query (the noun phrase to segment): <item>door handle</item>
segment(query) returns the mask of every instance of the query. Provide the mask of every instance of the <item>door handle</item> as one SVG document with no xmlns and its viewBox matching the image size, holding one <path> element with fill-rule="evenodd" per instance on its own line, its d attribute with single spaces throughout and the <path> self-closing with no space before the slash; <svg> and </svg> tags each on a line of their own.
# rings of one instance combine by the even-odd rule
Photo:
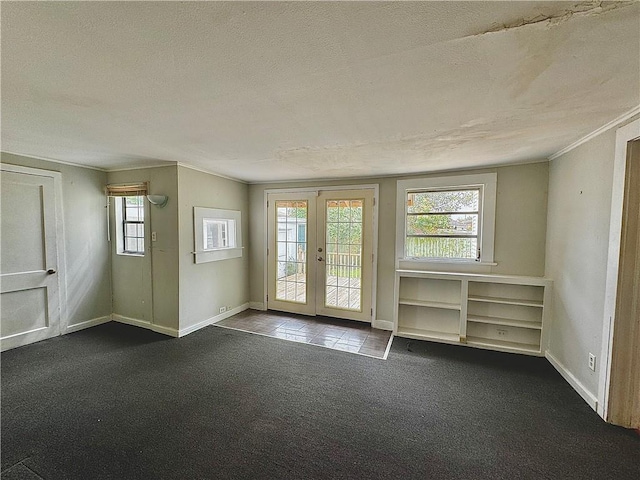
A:
<svg viewBox="0 0 640 480">
<path fill-rule="evenodd" d="M 56 272 L 56 270 L 52 269 L 48 269 L 46 273 L 50 275 L 55 274 Z"/>
<path fill-rule="evenodd" d="M 317 259 L 320 263 L 323 259 L 323 258 L 319 256 L 318 258 L 317 256 Z"/>
</svg>

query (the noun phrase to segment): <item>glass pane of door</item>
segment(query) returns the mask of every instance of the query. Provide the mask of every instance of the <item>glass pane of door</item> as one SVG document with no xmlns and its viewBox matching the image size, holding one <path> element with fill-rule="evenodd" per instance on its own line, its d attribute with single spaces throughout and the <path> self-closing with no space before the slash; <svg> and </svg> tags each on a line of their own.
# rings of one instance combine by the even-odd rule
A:
<svg viewBox="0 0 640 480">
<path fill-rule="evenodd" d="M 362 261 L 363 239 L 363 199 L 345 199 L 343 200 L 326 200 L 326 207 L 325 246 L 326 244 L 325 307 L 337 308 L 345 310 L 362 312 Z"/>
<path fill-rule="evenodd" d="M 276 248 L 277 252 L 276 285 L 276 300 L 303 304 L 307 304 L 307 238 L 308 201 L 285 201 L 281 200 L 275 202 L 276 214 Z"/>
</svg>

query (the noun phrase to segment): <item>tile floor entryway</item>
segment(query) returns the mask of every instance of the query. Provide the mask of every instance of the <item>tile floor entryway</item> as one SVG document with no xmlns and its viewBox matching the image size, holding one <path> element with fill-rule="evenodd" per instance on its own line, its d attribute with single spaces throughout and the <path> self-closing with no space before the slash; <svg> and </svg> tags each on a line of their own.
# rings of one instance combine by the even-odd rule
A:
<svg viewBox="0 0 640 480">
<path fill-rule="evenodd" d="M 370 324 L 353 321 L 318 316 L 314 317 L 271 311 L 267 312 L 252 310 L 247 310 L 219 322 L 214 325 L 273 337 L 297 342 L 318 345 L 333 349 L 380 358 L 385 358 L 391 338 L 391 332 L 372 328 Z"/>
</svg>

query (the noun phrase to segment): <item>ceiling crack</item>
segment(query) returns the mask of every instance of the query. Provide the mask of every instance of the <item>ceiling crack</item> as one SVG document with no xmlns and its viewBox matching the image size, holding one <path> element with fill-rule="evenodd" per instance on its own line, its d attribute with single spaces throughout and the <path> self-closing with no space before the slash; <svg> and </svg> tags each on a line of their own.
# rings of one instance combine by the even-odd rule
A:
<svg viewBox="0 0 640 480">
<path fill-rule="evenodd" d="M 522 18 L 508 24 L 504 24 L 498 25 L 477 34 L 469 36 L 474 37 L 494 33 L 508 31 L 531 25 L 547 23 L 549 25 L 553 25 L 561 23 L 575 17 L 584 17 L 602 14 L 614 10 L 636 4 L 636 0 L 629 1 L 616 1 L 612 2 L 602 1 L 593 2 L 595 1 L 582 2 L 574 4 L 569 8 L 551 15 L 540 15 L 530 18 Z"/>
</svg>

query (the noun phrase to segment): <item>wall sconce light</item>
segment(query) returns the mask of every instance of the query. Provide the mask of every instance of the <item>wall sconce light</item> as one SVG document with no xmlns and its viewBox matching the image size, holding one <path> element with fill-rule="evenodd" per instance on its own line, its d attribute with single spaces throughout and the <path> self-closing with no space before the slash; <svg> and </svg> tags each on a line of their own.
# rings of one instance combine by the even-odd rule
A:
<svg viewBox="0 0 640 480">
<path fill-rule="evenodd" d="M 164 207 L 167 203 L 168 199 L 168 196 L 164 195 L 147 195 L 147 198 L 150 203 L 159 207 L 160 208 Z"/>
</svg>

